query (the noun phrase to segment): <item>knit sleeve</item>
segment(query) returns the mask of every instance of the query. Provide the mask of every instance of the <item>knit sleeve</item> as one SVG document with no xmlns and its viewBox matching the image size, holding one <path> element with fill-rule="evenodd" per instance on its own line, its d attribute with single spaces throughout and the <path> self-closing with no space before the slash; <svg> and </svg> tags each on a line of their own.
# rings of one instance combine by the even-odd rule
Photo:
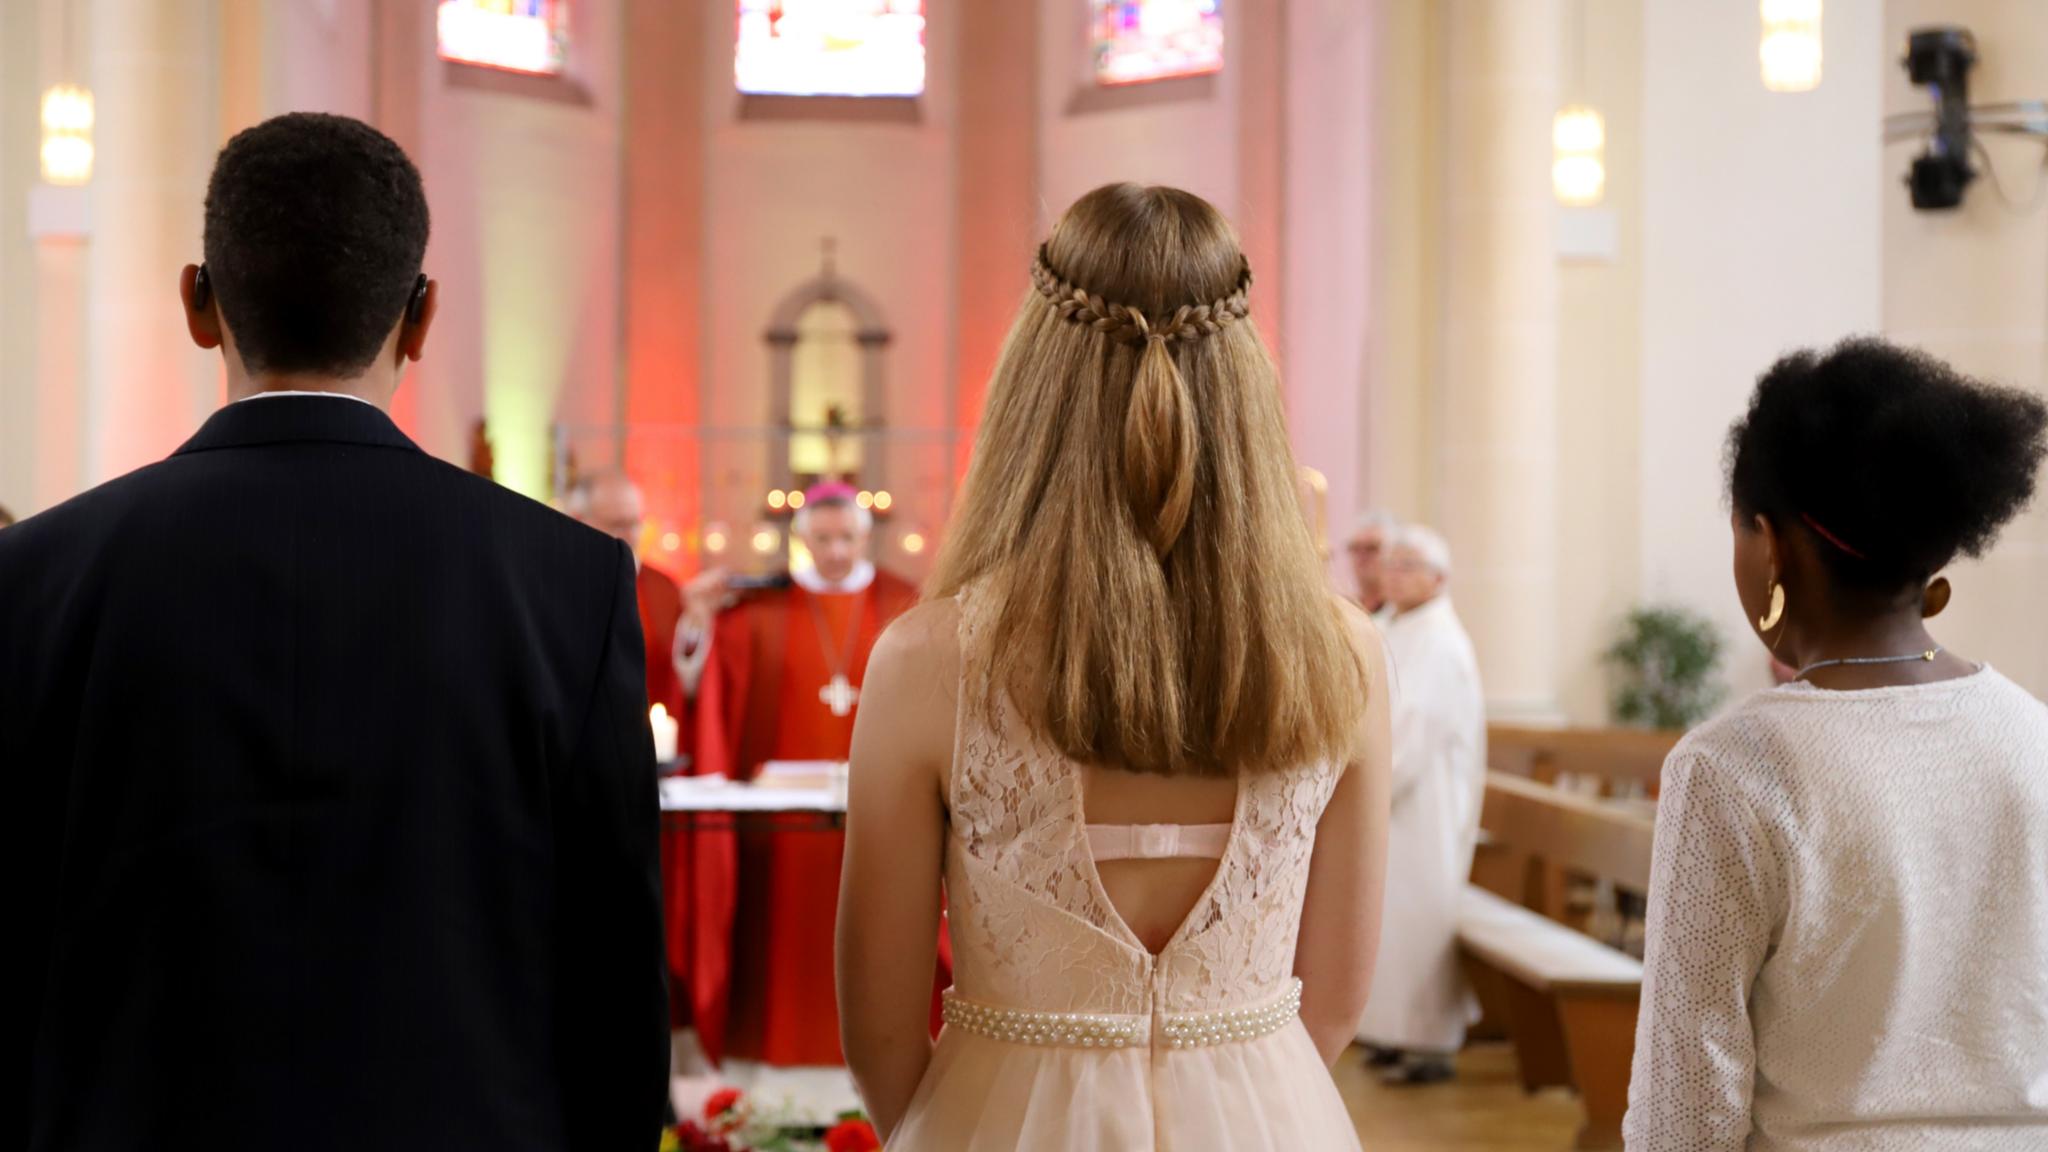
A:
<svg viewBox="0 0 2048 1152">
<path fill-rule="evenodd" d="M 1770 951 L 1783 915 L 1782 868 L 1771 841 L 1725 765 L 1706 752 L 1681 750 L 1666 764 L 1652 856 L 1644 979 L 1624 1135 L 1629 1152 L 1735 1152 L 1746 1146 L 1756 1056 L 1749 1001 L 1757 976 Z"/>
</svg>

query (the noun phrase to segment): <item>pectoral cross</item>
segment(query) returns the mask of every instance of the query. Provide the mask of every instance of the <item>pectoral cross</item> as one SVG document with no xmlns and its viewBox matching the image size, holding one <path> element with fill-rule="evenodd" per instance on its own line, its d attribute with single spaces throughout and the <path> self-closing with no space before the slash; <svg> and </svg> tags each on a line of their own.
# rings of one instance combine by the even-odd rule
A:
<svg viewBox="0 0 2048 1152">
<path fill-rule="evenodd" d="M 834 675 L 829 683 L 818 694 L 820 702 L 826 704 L 835 717 L 845 717 L 852 713 L 860 695 L 859 689 L 851 685 L 843 673 Z"/>
</svg>

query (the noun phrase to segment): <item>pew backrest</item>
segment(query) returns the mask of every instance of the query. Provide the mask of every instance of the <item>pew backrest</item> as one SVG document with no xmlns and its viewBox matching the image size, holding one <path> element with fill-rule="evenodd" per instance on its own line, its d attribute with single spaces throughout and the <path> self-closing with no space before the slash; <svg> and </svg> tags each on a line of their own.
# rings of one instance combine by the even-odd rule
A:
<svg viewBox="0 0 2048 1152">
<path fill-rule="evenodd" d="M 1658 793 L 1662 764 L 1683 733 L 1659 730 L 1625 729 L 1552 729 L 1496 724 L 1488 728 L 1488 768 L 1550 784 L 1565 774 L 1598 779 L 1603 793 L 1611 795 L 1635 791 L 1652 797 Z"/>
</svg>

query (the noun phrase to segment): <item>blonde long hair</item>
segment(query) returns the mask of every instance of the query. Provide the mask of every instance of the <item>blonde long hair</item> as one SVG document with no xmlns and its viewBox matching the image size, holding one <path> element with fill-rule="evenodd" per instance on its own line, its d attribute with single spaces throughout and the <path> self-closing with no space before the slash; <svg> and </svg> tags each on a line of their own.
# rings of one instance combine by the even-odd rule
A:
<svg viewBox="0 0 2048 1152">
<path fill-rule="evenodd" d="M 1070 759 L 1148 773 L 1215 776 L 1280 769 L 1347 754 L 1365 702 L 1366 680 L 1299 506 L 1276 369 L 1248 316 L 1250 272 L 1232 227 L 1206 200 L 1177 189 L 1121 184 L 1098 188 L 1070 207 L 1038 254 L 1032 283 L 995 369 L 962 503 L 938 563 L 930 595 L 943 599 L 973 585 L 984 620 L 973 657 L 1000 656 L 984 707 L 1003 691 L 1030 726 Z"/>
</svg>

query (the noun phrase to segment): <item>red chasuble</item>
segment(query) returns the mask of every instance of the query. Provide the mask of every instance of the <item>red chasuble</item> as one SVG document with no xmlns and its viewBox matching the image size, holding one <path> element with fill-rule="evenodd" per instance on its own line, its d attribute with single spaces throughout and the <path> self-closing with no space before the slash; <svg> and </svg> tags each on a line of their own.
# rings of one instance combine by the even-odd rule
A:
<svg viewBox="0 0 2048 1152">
<path fill-rule="evenodd" d="M 858 690 L 872 646 L 887 623 L 917 602 L 913 585 L 880 571 L 868 589 L 853 595 L 815 595 L 797 586 L 760 595 L 720 617 L 697 711 L 698 770 L 751 780 L 768 760 L 844 760 L 849 752 Z M 689 992 L 706 1050 L 781 1066 L 841 1064 L 833 973 L 833 938 L 844 838 L 840 832 L 818 830 L 810 818 L 792 817 L 787 831 L 773 828 L 739 836 L 737 893 L 733 907 L 729 995 L 724 1005 L 712 1004 L 714 989 L 701 979 Z M 730 1011 L 724 1022 L 708 1018 L 721 1006 Z M 843 676 L 847 691 L 835 691 L 835 678 Z"/>
</svg>

